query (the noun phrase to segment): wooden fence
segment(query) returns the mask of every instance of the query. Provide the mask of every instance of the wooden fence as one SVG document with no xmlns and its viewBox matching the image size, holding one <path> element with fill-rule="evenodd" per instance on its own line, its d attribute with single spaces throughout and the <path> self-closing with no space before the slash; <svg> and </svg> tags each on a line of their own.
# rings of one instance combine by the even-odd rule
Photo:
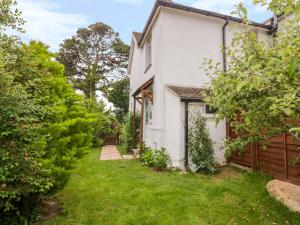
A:
<svg viewBox="0 0 300 225">
<path fill-rule="evenodd" d="M 276 179 L 284 180 L 295 184 L 300 185 L 300 163 L 292 164 L 291 162 L 295 157 L 300 156 L 300 142 L 289 135 L 282 135 L 271 138 L 266 146 L 262 146 L 261 144 L 257 143 L 247 147 L 243 154 L 237 152 L 232 156 L 231 161 L 237 164 L 252 168 L 254 170 L 261 171 L 271 176 Z"/>
<path fill-rule="evenodd" d="M 119 134 L 109 134 L 111 135 L 106 135 L 104 138 L 104 145 L 118 145 L 119 143 Z"/>
</svg>

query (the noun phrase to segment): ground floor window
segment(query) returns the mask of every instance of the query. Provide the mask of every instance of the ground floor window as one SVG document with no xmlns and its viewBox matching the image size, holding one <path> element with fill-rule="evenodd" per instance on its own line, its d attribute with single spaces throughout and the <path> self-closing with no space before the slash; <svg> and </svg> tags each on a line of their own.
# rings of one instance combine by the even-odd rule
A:
<svg viewBox="0 0 300 225">
<path fill-rule="evenodd" d="M 210 105 L 206 104 L 205 105 L 205 114 L 208 115 L 214 115 L 216 113 L 216 109 Z"/>
<path fill-rule="evenodd" d="M 146 124 L 148 124 L 152 123 L 152 103 L 150 99 L 146 98 L 145 101 L 145 120 Z"/>
</svg>

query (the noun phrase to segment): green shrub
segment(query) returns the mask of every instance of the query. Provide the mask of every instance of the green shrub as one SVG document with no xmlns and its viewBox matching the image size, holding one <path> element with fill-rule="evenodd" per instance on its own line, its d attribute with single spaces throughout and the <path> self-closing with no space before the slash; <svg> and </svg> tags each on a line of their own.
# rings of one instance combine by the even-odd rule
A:
<svg viewBox="0 0 300 225">
<path fill-rule="evenodd" d="M 100 147 L 104 144 L 104 140 L 105 136 L 113 134 L 119 134 L 120 132 L 120 126 L 118 121 L 115 116 L 110 112 L 112 111 L 105 111 L 105 107 L 104 103 L 100 101 L 100 102 L 97 103 L 93 101 L 86 99 L 86 105 L 90 112 L 93 112 L 96 116 L 96 122 L 94 123 L 93 140 L 93 147 Z"/>
<path fill-rule="evenodd" d="M 130 112 L 126 115 L 125 122 L 122 126 L 121 140 L 127 150 L 128 151 L 129 151 L 134 147 L 133 144 L 133 114 L 134 113 Z M 139 134 L 140 118 L 140 114 L 138 113 L 136 113 L 136 144 L 140 143 L 139 142 Z"/>
<path fill-rule="evenodd" d="M 169 156 L 165 149 L 163 148 L 160 150 L 156 150 L 158 149 L 153 150 L 148 148 L 145 148 L 145 150 L 141 158 L 142 164 L 158 170 L 162 170 L 166 169 Z"/>
<path fill-rule="evenodd" d="M 45 140 L 45 153 L 43 156 L 43 166 L 50 171 L 54 184 L 50 192 L 55 192 L 63 187 L 68 179 L 71 169 L 73 169 L 77 159 L 82 158 L 90 149 L 92 144 L 94 125 L 96 121 L 96 114 L 88 111 L 83 97 L 78 95 L 71 86 L 65 77 L 63 65 L 53 60 L 55 55 L 47 50 L 49 48 L 40 42 L 31 41 L 28 45 L 23 44 L 16 62 L 19 69 L 16 80 L 24 86 L 37 106 L 43 110 L 44 115 L 39 118 L 42 123 L 42 127 L 40 133 Z"/>
<path fill-rule="evenodd" d="M 0 223 L 4 225 L 10 225 L 25 224 L 28 220 L 32 220 L 34 216 L 33 212 L 36 212 L 36 202 L 39 196 L 43 195 L 50 191 L 54 184 L 54 181 L 49 170 L 43 166 L 43 157 L 45 153 L 46 139 L 40 134 L 41 124 L 39 119 L 43 114 L 40 108 L 31 100 L 23 87 L 13 81 L 13 76 L 6 72 L 0 59 L 0 145 Z"/>
<path fill-rule="evenodd" d="M 214 158 L 214 154 L 213 143 L 209 136 L 209 135 L 208 131 L 206 127 L 206 123 L 205 119 L 201 117 L 201 115 L 193 117 L 193 125 L 192 125 L 189 131 L 189 144 L 188 142 L 189 155 L 191 158 L 193 163 L 196 167 L 198 171 L 202 171 L 210 173 L 215 173 L 216 169 L 216 164 Z"/>
<path fill-rule="evenodd" d="M 13 61 L 8 66 L 0 59 L 0 178 L 0 218 L 1 224 L 28 224 L 37 213 L 36 206 L 41 197 L 51 194 L 62 188 L 68 180 L 70 172 L 77 160 L 83 156 L 90 149 L 93 136 L 93 125 L 96 120 L 96 115 L 88 111 L 81 96 L 77 95 L 64 76 L 64 67 L 53 60 L 53 54 L 48 51 L 46 46 L 37 42 L 32 42 L 28 45 L 16 46 L 18 50 Z"/>
</svg>

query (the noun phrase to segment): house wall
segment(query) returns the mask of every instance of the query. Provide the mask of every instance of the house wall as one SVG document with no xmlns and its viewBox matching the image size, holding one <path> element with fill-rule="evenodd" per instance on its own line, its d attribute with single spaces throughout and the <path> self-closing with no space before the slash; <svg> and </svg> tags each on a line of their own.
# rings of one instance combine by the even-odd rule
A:
<svg viewBox="0 0 300 225">
<path fill-rule="evenodd" d="M 214 115 L 209 115 L 205 114 L 205 104 L 201 103 L 190 103 L 189 106 L 189 128 L 193 127 L 194 125 L 193 121 L 195 117 L 201 116 L 201 117 L 205 118 L 206 122 L 206 127 L 209 133 L 211 139 L 213 143 L 214 152 L 214 156 L 216 163 L 220 165 L 224 165 L 226 164 L 226 160 L 224 156 L 223 146 L 223 142 L 226 137 L 226 125 L 225 121 L 223 121 L 218 124 L 216 123 Z"/>
<path fill-rule="evenodd" d="M 133 48 L 133 53 L 131 69 L 130 74 L 127 75 L 130 77 L 130 109 L 133 110 L 133 101 L 132 94 L 143 84 L 148 80 L 154 76 L 156 80 L 155 81 L 156 83 L 160 83 L 159 69 L 160 65 L 160 58 L 161 36 L 161 28 L 162 20 L 159 16 L 155 21 L 153 28 L 151 30 L 150 34 L 152 41 L 152 64 L 150 68 L 146 71 L 146 51 L 145 46 L 139 47 L 136 40 L 134 38 L 132 39 L 133 43 L 131 48 Z"/>
<path fill-rule="evenodd" d="M 153 25 L 150 33 L 152 37 L 152 65 L 150 69 L 145 72 L 145 51 L 144 47 L 138 47 L 134 39 L 134 51 L 130 78 L 130 90 L 131 94 L 146 81 L 154 76 L 152 117 L 152 122 L 144 125 L 144 134 L 146 145 L 152 148 L 158 148 L 165 147 L 171 156 L 173 166 L 182 168 L 184 157 L 184 107 L 179 98 L 175 96 L 167 90 L 166 85 L 205 87 L 210 85 L 210 80 L 203 68 L 200 68 L 205 58 L 211 59 L 215 62 L 223 62 L 221 50 L 222 42 L 222 27 L 225 22 L 223 20 L 197 14 L 184 12 L 167 8 L 162 8 Z M 224 122 L 217 127 L 215 126 L 215 122 L 211 121 L 208 126 L 211 138 L 220 146 L 222 141 L 225 137 L 226 127 Z M 227 27 L 227 45 L 230 44 L 234 33 L 243 30 L 240 24 L 230 23 Z M 257 29 L 257 33 L 259 38 L 267 42 L 270 38 L 265 31 Z M 224 162 L 223 152 L 219 152 L 216 157 L 220 163 Z M 130 99 L 130 108 L 132 111 L 133 101 L 132 96 Z"/>
<path fill-rule="evenodd" d="M 223 56 L 221 52 L 222 40 L 222 27 L 226 21 L 205 16 L 187 13 L 170 9 L 164 9 L 161 11 L 162 25 L 161 63 L 160 73 L 161 79 L 161 88 L 165 90 L 167 85 L 206 87 L 210 86 L 210 82 L 211 78 L 207 76 L 205 71 L 201 66 L 205 59 L 211 59 L 215 62 L 222 62 Z M 165 128 L 161 130 L 161 144 L 170 152 L 176 152 L 180 153 L 179 157 L 176 162 L 181 168 L 184 164 L 184 125 L 180 126 L 179 145 L 173 137 L 177 137 L 178 133 L 175 129 L 175 124 L 177 120 L 173 122 L 165 123 Z M 222 145 L 226 135 L 226 124 L 224 121 L 217 125 L 214 118 L 208 118 L 207 123 L 210 136 L 214 143 L 215 155 L 216 161 L 220 164 L 225 164 L 226 162 Z M 169 95 L 167 95 L 168 91 L 165 91 L 163 101 L 160 102 L 162 111 L 160 116 L 166 121 L 169 120 L 171 115 L 175 113 L 178 114 L 177 109 L 175 104 L 169 103 L 170 99 Z M 231 41 L 235 32 L 241 32 L 243 29 L 240 24 L 230 23 L 227 27 L 227 46 L 231 44 Z M 258 38 L 268 41 L 269 37 L 265 31 L 257 30 Z M 181 102 L 180 123 L 184 122 L 184 109 L 183 104 Z"/>
<path fill-rule="evenodd" d="M 184 169 L 184 149 L 185 151 L 184 144 L 184 114 L 182 114 L 182 109 L 184 110 L 183 102 L 181 104 L 180 98 L 172 93 L 169 90 L 165 89 L 165 106 L 164 115 L 165 119 L 163 125 L 165 129 L 160 134 L 168 134 L 163 136 L 162 146 L 166 148 L 170 156 L 171 160 L 169 166 L 175 167 L 177 168 Z"/>
<path fill-rule="evenodd" d="M 278 32 L 283 32 L 285 27 L 286 26 L 288 21 L 295 19 L 295 14 L 293 13 L 286 16 L 283 16 L 283 17 L 279 19 L 278 24 Z"/>
<path fill-rule="evenodd" d="M 133 99 L 132 94 L 143 84 L 152 77 L 155 77 L 154 85 L 152 86 L 153 90 L 152 121 L 148 123 L 144 123 L 144 140 L 147 146 L 153 148 L 159 148 L 163 146 L 161 143 L 161 129 L 163 129 L 162 118 L 160 118 L 161 112 L 161 100 L 163 95 L 162 93 L 163 89 L 162 89 L 160 72 L 161 60 L 161 47 L 162 43 L 161 40 L 162 18 L 160 15 L 155 21 L 154 25 L 151 30 L 150 34 L 152 42 L 152 64 L 150 68 L 146 71 L 146 51 L 145 46 L 139 47 L 138 46 L 136 41 L 133 37 L 134 45 L 134 50 L 130 75 L 130 111 L 133 111 Z M 140 105 L 137 101 L 137 111 L 140 111 Z"/>
</svg>

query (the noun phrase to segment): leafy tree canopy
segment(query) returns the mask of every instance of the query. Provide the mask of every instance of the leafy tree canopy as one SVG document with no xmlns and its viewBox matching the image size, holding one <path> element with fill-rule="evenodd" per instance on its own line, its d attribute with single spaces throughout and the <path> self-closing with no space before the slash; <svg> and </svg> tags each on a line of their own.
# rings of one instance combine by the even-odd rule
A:
<svg viewBox="0 0 300 225">
<path fill-rule="evenodd" d="M 125 69 L 127 66 L 129 47 L 120 40 L 119 34 L 106 24 L 98 22 L 98 23 L 93 24 L 86 28 L 82 28 L 77 31 L 76 35 L 69 39 L 66 39 L 61 46 L 58 55 L 58 60 L 65 66 L 66 74 L 76 89 L 81 90 L 89 99 L 96 100 L 96 91 L 101 89 L 109 85 L 112 80 L 122 78 L 125 73 Z"/>
<path fill-rule="evenodd" d="M 209 60 L 205 62 L 207 72 L 213 77 L 211 94 L 207 99 L 208 102 L 218 109 L 216 117 L 219 121 L 226 119 L 231 122 L 231 125 L 236 133 L 240 134 L 238 138 L 227 141 L 227 151 L 228 155 L 237 150 L 242 150 L 247 144 L 259 141 L 265 141 L 272 136 L 287 131 L 294 132 L 299 137 L 300 130 L 299 126 L 300 112 L 300 32 L 299 19 L 300 17 L 299 2 L 291 0 L 275 0 L 271 1 L 255 0 L 254 3 L 266 5 L 271 10 L 275 13 L 282 13 L 289 14 L 294 13 L 290 17 L 290 21 L 281 26 L 270 45 L 258 39 L 256 35 L 249 26 L 245 25 L 245 32 L 236 34 L 232 42 L 227 51 L 228 59 L 228 71 L 223 71 L 220 65 Z M 247 23 L 247 11 L 240 3 L 238 10 Z"/>
<path fill-rule="evenodd" d="M 117 117 L 120 122 L 123 122 L 125 116 L 128 112 L 129 108 L 129 80 L 126 76 L 126 78 L 119 80 L 115 81 L 111 86 L 111 87 L 104 91 L 105 95 L 107 98 L 109 102 L 113 103 L 113 104 L 115 108 L 115 113 Z"/>
<path fill-rule="evenodd" d="M 24 20 L 21 17 L 21 11 L 14 7 L 17 3 L 17 1 L 15 0 L 1 0 L 0 3 L 0 33 L 1 33 L 7 29 L 9 28 L 14 29 L 21 31 L 22 31 L 22 25 L 24 24 Z"/>
</svg>

